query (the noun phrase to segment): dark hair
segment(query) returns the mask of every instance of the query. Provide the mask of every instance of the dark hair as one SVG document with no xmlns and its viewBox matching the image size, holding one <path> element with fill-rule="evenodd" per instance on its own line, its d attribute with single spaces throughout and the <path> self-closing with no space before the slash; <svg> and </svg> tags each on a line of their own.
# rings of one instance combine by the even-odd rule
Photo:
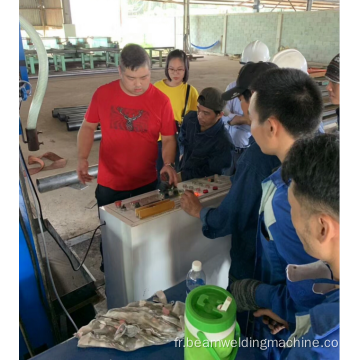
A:
<svg viewBox="0 0 360 360">
<path fill-rule="evenodd" d="M 248 89 L 247 89 L 240 95 L 243 95 L 244 98 L 247 103 L 251 102 L 250 101 L 250 99 L 252 95 L 251 91 Z"/>
<path fill-rule="evenodd" d="M 297 69 L 281 68 L 269 70 L 257 77 L 250 87 L 257 95 L 255 107 L 259 115 L 259 122 L 264 123 L 269 117 L 273 116 L 278 119 L 287 131 L 295 138 L 312 133 L 317 129 L 320 123 L 323 109 L 322 95 L 319 86 L 306 74 L 302 71 Z"/>
<path fill-rule="evenodd" d="M 319 134 L 312 137 L 305 137 L 296 141 L 287 155 L 282 165 L 282 177 L 285 182 L 289 182 L 289 178 L 293 180 L 294 194 L 300 201 L 303 200 L 308 207 L 310 213 L 319 212 L 324 212 L 339 218 L 339 212 L 339 136 L 334 134 Z"/>
<path fill-rule="evenodd" d="M 133 71 L 141 67 L 146 66 L 150 69 L 151 67 L 150 63 L 150 59 L 146 51 L 140 46 L 136 44 L 128 44 L 121 50 L 120 61 L 120 67 L 123 72 L 127 68 Z"/>
<path fill-rule="evenodd" d="M 183 61 L 185 69 L 185 71 L 183 79 L 183 83 L 187 83 L 189 76 L 189 61 L 187 56 L 185 52 L 181 50 L 177 49 L 175 49 L 169 53 L 167 57 L 165 70 L 165 74 L 168 80 L 171 81 L 168 70 L 169 64 L 171 60 L 177 58 Z"/>
</svg>

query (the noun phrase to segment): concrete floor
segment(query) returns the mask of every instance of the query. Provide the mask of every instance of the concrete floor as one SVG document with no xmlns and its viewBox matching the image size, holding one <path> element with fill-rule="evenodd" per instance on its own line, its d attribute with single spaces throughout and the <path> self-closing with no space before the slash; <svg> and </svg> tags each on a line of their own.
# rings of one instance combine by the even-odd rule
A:
<svg viewBox="0 0 360 360">
<path fill-rule="evenodd" d="M 65 123 L 53 118 L 51 111 L 56 107 L 63 107 L 83 105 L 89 104 L 93 93 L 100 86 L 119 78 L 115 72 L 110 74 L 66 77 L 49 79 L 47 90 L 38 120 L 37 130 L 44 132 L 38 136 L 40 141 L 44 142 L 39 151 L 30 153 L 26 145 L 20 141 L 26 160 L 29 155 L 40 156 L 49 151 L 53 152 L 68 160 L 65 168 L 41 172 L 32 176 L 33 180 L 63 172 L 75 170 L 77 165 L 76 132 L 68 132 Z M 91 209 L 87 209 L 86 205 L 93 199 L 96 186 L 95 179 L 92 184 L 83 190 L 77 190 L 70 188 L 63 188 L 39 195 L 42 206 L 44 217 L 48 219 L 61 237 L 65 240 L 70 239 L 95 229 L 99 223 L 96 205 Z M 199 92 L 205 87 L 214 86 L 224 91 L 228 84 L 236 79 L 240 66 L 238 60 L 230 60 L 226 57 L 214 56 L 207 56 L 203 59 L 198 59 L 190 63 L 190 74 L 189 83 L 197 88 Z M 89 157 L 89 165 L 98 164 L 99 141 L 95 142 Z M 26 123 L 27 117 L 31 102 L 31 98 L 22 104 L 20 114 L 24 128 Z M 151 79 L 152 83 L 164 78 L 164 68 L 160 69 L 153 69 Z M 37 80 L 31 80 L 34 89 Z"/>
</svg>

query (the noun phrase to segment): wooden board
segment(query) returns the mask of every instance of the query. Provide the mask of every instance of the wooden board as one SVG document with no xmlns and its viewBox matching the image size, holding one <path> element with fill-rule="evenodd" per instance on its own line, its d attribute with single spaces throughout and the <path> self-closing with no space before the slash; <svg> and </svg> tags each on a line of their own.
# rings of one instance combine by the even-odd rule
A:
<svg viewBox="0 0 360 360">
<path fill-rule="evenodd" d="M 175 208 L 175 202 L 167 199 L 156 203 L 155 204 L 147 205 L 137 209 L 135 209 L 135 213 L 136 215 L 139 219 L 143 219 L 151 216 L 165 212 Z"/>
</svg>

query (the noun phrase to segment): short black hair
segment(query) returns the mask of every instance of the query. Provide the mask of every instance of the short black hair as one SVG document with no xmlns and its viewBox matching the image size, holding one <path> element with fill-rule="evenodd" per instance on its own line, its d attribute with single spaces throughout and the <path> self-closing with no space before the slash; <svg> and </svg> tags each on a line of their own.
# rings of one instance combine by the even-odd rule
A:
<svg viewBox="0 0 360 360">
<path fill-rule="evenodd" d="M 255 108 L 259 115 L 259 122 L 264 123 L 269 117 L 273 116 L 278 119 L 287 131 L 295 138 L 312 133 L 317 129 L 320 124 L 323 107 L 322 95 L 319 87 L 310 76 L 298 69 L 282 68 L 268 70 L 254 80 L 250 87 L 257 94 Z"/>
<path fill-rule="evenodd" d="M 128 44 L 121 50 L 120 59 L 120 67 L 123 72 L 125 69 L 129 69 L 133 71 L 141 67 L 146 66 L 150 69 L 151 67 L 150 63 L 150 59 L 146 51 L 140 45 L 134 44 Z"/>
<path fill-rule="evenodd" d="M 286 157 L 282 165 L 282 177 L 285 183 L 288 183 L 290 179 L 294 182 L 293 186 L 294 194 L 299 200 L 305 202 L 310 213 L 319 212 L 323 212 L 339 218 L 339 161 L 340 157 L 339 150 L 339 136 L 335 134 L 318 134 L 311 137 L 305 137 L 296 141 L 291 148 Z"/>
<path fill-rule="evenodd" d="M 189 60 L 185 52 L 181 50 L 177 49 L 175 49 L 169 53 L 167 57 L 165 70 L 165 74 L 168 80 L 171 81 L 171 79 L 169 75 L 168 67 L 171 60 L 176 58 L 180 59 L 184 63 L 185 71 L 183 79 L 183 83 L 187 83 L 189 76 Z"/>
</svg>

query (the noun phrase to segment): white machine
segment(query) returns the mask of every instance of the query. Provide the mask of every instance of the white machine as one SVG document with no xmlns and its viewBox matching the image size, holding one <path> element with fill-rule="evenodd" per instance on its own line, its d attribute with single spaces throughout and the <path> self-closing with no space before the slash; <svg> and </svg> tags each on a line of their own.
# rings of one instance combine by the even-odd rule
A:
<svg viewBox="0 0 360 360">
<path fill-rule="evenodd" d="M 180 207 L 180 196 L 186 190 L 192 190 L 199 198 L 203 206 L 217 207 L 228 192 L 231 186 L 230 177 L 216 175 L 208 178 L 196 179 L 179 183 L 175 192 L 171 191 L 166 195 L 169 199 L 164 198 L 164 194 L 157 190 L 100 208 L 100 218 L 107 223 L 102 229 L 103 253 L 105 270 L 107 303 L 109 309 L 124 306 L 130 302 L 150 298 L 157 290 L 165 290 L 183 281 L 191 267 L 192 261 L 201 260 L 207 279 L 207 284 L 217 285 L 226 288 L 228 283 L 228 273 L 230 265 L 230 236 L 213 240 L 204 237 L 202 233 L 202 224 L 200 220 L 185 213 Z M 162 205 L 168 208 L 165 212 L 149 215 L 157 209 L 162 209 Z"/>
</svg>

